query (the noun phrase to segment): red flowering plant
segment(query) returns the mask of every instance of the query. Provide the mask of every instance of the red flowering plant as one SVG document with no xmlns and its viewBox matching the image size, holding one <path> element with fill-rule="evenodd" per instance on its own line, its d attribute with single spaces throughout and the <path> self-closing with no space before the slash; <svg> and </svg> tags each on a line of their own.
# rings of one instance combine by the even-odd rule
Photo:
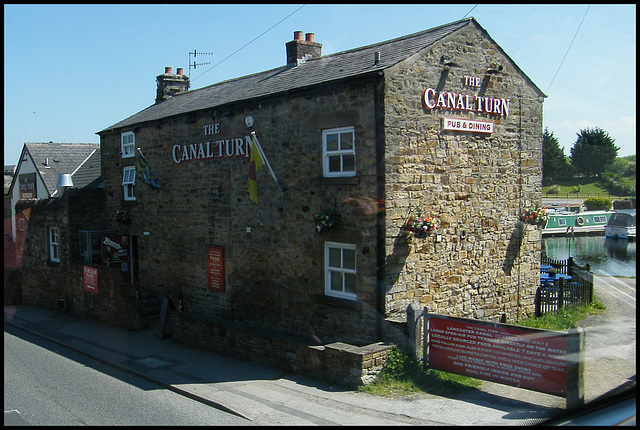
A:
<svg viewBox="0 0 640 430">
<path fill-rule="evenodd" d="M 545 226 L 549 218 L 549 214 L 545 207 L 532 208 L 525 211 L 520 220 L 531 225 L 536 225 L 541 227 Z"/>
<path fill-rule="evenodd" d="M 427 216 L 423 216 L 419 213 L 418 215 L 411 215 L 405 224 L 404 229 L 410 233 L 413 237 L 418 238 L 425 238 L 430 235 L 435 231 L 437 223 L 437 219 Z"/>
</svg>

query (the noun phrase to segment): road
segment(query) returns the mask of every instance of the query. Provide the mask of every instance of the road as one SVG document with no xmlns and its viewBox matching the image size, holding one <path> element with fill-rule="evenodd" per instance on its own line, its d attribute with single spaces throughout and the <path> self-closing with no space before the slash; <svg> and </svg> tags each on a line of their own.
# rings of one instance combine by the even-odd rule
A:
<svg viewBox="0 0 640 430">
<path fill-rule="evenodd" d="M 130 374 L 122 372 L 106 364 L 76 353 L 61 346 L 31 335 L 18 329 L 4 327 L 4 425 L 46 425 L 51 426 L 74 425 L 123 425 L 127 426 L 174 425 L 252 425 L 245 419 L 219 410 L 168 390 L 153 383 Z"/>
</svg>

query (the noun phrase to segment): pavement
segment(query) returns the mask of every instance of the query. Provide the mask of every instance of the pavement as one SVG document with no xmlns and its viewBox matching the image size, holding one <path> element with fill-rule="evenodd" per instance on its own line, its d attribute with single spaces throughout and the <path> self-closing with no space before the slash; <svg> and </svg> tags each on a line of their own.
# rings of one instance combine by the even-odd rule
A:
<svg viewBox="0 0 640 430">
<path fill-rule="evenodd" d="M 160 339 L 154 329 L 143 331 L 128 331 L 76 315 L 30 306 L 20 305 L 4 307 L 5 332 L 18 336 L 26 332 L 60 345 L 129 373 L 133 374 L 200 402 L 247 419 L 247 424 L 260 425 L 512 425 L 533 424 L 564 411 L 566 399 L 537 392 L 486 382 L 481 390 L 473 390 L 450 397 L 445 397 L 422 393 L 408 398 L 387 398 L 359 392 L 296 374 L 290 373 L 252 362 L 240 360 L 184 346 L 169 339 Z M 634 340 L 632 369 L 635 375 L 635 344 Z"/>
</svg>

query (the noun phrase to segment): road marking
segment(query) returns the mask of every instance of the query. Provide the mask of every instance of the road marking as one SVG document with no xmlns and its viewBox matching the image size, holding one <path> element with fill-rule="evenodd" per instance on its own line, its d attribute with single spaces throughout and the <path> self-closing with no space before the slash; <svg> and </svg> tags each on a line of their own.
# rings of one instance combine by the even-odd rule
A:
<svg viewBox="0 0 640 430">
<path fill-rule="evenodd" d="M 601 278 L 601 282 L 607 286 L 613 289 L 626 296 L 635 302 L 637 298 L 635 298 L 615 287 Z M 612 295 L 618 299 L 620 299 L 624 303 L 634 308 L 635 310 L 636 306 L 630 303 L 628 303 L 621 298 L 617 296 L 613 293 L 604 288 L 602 290 Z"/>
</svg>

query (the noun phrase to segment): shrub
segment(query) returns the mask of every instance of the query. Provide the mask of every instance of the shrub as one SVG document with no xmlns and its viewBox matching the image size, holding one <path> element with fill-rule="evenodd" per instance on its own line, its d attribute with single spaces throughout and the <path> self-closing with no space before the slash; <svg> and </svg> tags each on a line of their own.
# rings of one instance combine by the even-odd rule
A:
<svg viewBox="0 0 640 430">
<path fill-rule="evenodd" d="M 556 195 L 560 193 L 560 186 L 558 185 L 553 185 L 547 192 L 547 194 L 556 194 Z"/>
<path fill-rule="evenodd" d="M 587 210 L 607 210 L 611 209 L 612 205 L 611 199 L 603 197 L 590 197 L 584 200 L 584 204 Z"/>
</svg>

